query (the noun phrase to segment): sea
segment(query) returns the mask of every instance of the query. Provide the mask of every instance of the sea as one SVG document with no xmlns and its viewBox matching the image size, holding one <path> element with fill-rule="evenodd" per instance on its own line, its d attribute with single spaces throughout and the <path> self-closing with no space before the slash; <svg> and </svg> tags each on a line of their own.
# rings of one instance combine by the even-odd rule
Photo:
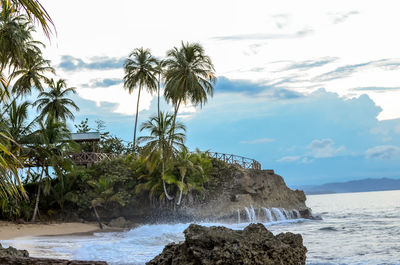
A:
<svg viewBox="0 0 400 265">
<path fill-rule="evenodd" d="M 198 223 L 206 226 L 221 225 L 234 229 L 243 229 L 250 222 L 263 222 L 266 227 L 275 234 L 283 232 L 300 233 L 308 250 L 307 255 L 307 264 L 313 265 L 352 264 L 400 264 L 400 190 L 394 191 L 354 193 L 315 195 L 307 196 L 307 206 L 311 208 L 314 215 L 322 216 L 322 220 L 308 220 L 299 218 L 294 214 L 290 217 L 269 221 L 257 220 L 257 216 L 248 215 L 250 218 L 230 224 L 208 223 Z M 33 257 L 47 257 L 86 260 L 103 260 L 115 265 L 141 265 L 150 260 L 162 251 L 163 247 L 168 243 L 183 241 L 183 231 L 190 224 L 182 223 L 176 224 L 165 224 L 143 225 L 126 232 L 96 233 L 90 236 L 24 237 L 0 242 L 4 245 L 28 250 Z"/>
</svg>

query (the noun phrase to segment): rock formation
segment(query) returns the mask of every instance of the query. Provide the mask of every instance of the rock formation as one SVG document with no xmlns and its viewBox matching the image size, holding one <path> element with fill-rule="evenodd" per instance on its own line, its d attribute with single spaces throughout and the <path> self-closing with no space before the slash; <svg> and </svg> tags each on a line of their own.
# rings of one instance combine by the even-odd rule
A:
<svg viewBox="0 0 400 265">
<path fill-rule="evenodd" d="M 180 264 L 191 265 L 204 265 L 221 264 L 228 265 L 232 264 L 253 265 L 264 265 L 287 264 L 295 265 L 305 264 L 307 248 L 303 246 L 302 238 L 300 234 L 286 233 L 282 233 L 275 236 L 261 224 L 251 224 L 242 231 L 237 231 L 222 227 L 206 227 L 192 224 L 184 231 L 185 237 L 185 241 L 178 244 L 170 244 L 165 247 L 162 253 L 145 265 L 176 265 Z"/>
<path fill-rule="evenodd" d="M 232 221 L 237 221 L 238 217 L 238 210 L 242 221 L 247 219 L 245 208 L 253 207 L 254 211 L 261 222 L 266 220 L 264 208 L 285 210 L 288 214 L 293 215 L 288 217 L 297 218 L 301 217 L 306 218 L 312 218 L 310 209 L 305 205 L 306 197 L 303 191 L 297 190 L 293 191 L 287 187 L 282 177 L 274 173 L 274 170 L 264 170 L 244 169 L 238 166 L 232 165 L 214 172 L 204 192 L 197 197 L 190 194 L 185 198 L 179 211 L 182 216 L 193 216 L 195 220 Z"/>
<path fill-rule="evenodd" d="M 0 264 L 3 265 L 107 265 L 107 263 L 102 261 L 74 261 L 58 259 L 38 258 L 29 257 L 29 254 L 27 250 L 19 250 L 12 247 L 7 248 L 3 248 L 0 243 Z"/>
</svg>

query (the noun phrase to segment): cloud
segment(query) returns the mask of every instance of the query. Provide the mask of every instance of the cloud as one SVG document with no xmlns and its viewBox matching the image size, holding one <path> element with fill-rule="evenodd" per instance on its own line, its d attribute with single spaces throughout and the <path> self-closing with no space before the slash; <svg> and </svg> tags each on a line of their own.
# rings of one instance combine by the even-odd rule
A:
<svg viewBox="0 0 400 265">
<path fill-rule="evenodd" d="M 347 12 L 330 13 L 328 14 L 332 19 L 333 23 L 336 24 L 341 23 L 345 21 L 351 16 L 357 15 L 360 14 L 358 11 L 353 11 L 355 10 Z"/>
<path fill-rule="evenodd" d="M 334 70 L 320 75 L 314 78 L 314 81 L 329 81 L 342 78 L 349 77 L 353 74 L 359 71 L 376 68 L 380 68 L 384 70 L 397 70 L 400 66 L 400 60 L 396 59 L 381 59 L 383 60 L 378 60 L 361 63 L 357 64 L 347 65 L 339 67 Z"/>
<path fill-rule="evenodd" d="M 223 76 L 219 77 L 215 89 L 216 93 L 220 92 L 243 93 L 252 96 L 262 93 L 266 96 L 275 99 L 291 99 L 300 98 L 304 96 L 297 92 L 281 87 L 280 84 L 284 83 L 289 82 L 289 79 L 283 79 L 274 83 L 263 85 L 265 84 L 256 83 L 245 80 L 231 80 Z"/>
<path fill-rule="evenodd" d="M 329 138 L 328 138 L 320 140 L 316 139 L 311 142 L 306 148 L 311 149 L 311 153 L 313 157 L 318 158 L 325 158 L 332 157 L 338 153 L 344 150 L 344 146 L 343 146 L 336 148 L 334 146 L 334 141 Z"/>
<path fill-rule="evenodd" d="M 301 30 L 300 30 L 293 33 L 281 34 L 256 33 L 252 34 L 242 34 L 225 36 L 221 36 L 213 37 L 212 39 L 223 41 L 230 41 L 251 40 L 262 40 L 283 39 L 289 39 L 300 38 L 305 37 L 312 34 L 314 32 L 312 29 L 306 28 Z"/>
<path fill-rule="evenodd" d="M 251 140 L 244 141 L 240 141 L 241 144 L 255 144 L 268 143 L 274 141 L 274 139 L 268 138 L 263 138 L 259 139 Z"/>
<path fill-rule="evenodd" d="M 367 158 L 380 159 L 391 159 L 400 157 L 400 148 L 399 146 L 389 145 L 379 145 L 381 146 L 376 146 L 368 149 L 365 153 Z"/>
<path fill-rule="evenodd" d="M 370 87 L 361 87 L 353 88 L 350 90 L 355 91 L 373 91 L 378 92 L 393 91 L 400 90 L 400 87 L 376 87 L 372 86 Z"/>
<path fill-rule="evenodd" d="M 82 87 L 87 87 L 91 88 L 100 87 L 108 87 L 116 85 L 123 83 L 123 80 L 119 78 L 107 78 L 103 79 L 94 79 L 89 82 L 89 84 L 83 84 Z"/>
<path fill-rule="evenodd" d="M 294 162 L 300 160 L 301 156 L 285 156 L 280 159 L 276 161 L 279 162 L 284 162 L 282 163 L 290 162 Z"/>
<path fill-rule="evenodd" d="M 76 71 L 84 69 L 95 70 L 104 70 L 117 69 L 122 68 L 124 63 L 126 59 L 125 58 L 107 57 L 106 56 L 100 57 L 92 57 L 88 63 L 79 58 L 67 55 L 61 56 L 61 61 L 58 67 L 66 71 Z"/>
<path fill-rule="evenodd" d="M 333 62 L 337 60 L 339 58 L 335 57 L 325 57 L 327 58 L 323 58 L 312 60 L 307 60 L 299 62 L 295 62 L 288 66 L 284 69 L 282 70 L 294 70 L 292 69 L 307 70 L 313 68 L 320 67 Z"/>
</svg>

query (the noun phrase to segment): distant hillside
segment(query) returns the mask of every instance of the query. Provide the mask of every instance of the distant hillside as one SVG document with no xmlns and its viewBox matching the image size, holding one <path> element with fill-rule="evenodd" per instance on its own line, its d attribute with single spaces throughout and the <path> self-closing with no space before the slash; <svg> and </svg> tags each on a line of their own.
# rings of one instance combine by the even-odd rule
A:
<svg viewBox="0 0 400 265">
<path fill-rule="evenodd" d="M 312 186 L 308 186 L 298 187 L 301 189 L 307 194 L 316 194 L 339 193 L 360 192 L 375 191 L 396 190 L 400 190 L 400 179 L 391 179 L 387 178 L 373 179 L 367 179 L 357 180 L 339 183 L 329 183 L 321 185 Z"/>
</svg>

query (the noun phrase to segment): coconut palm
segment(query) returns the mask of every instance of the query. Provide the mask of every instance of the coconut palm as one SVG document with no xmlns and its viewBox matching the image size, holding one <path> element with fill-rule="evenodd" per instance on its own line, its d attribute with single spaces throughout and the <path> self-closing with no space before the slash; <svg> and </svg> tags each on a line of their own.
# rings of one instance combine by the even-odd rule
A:
<svg viewBox="0 0 400 265">
<path fill-rule="evenodd" d="M 157 60 L 156 66 L 155 67 L 155 71 L 158 76 L 157 83 L 157 95 L 158 99 L 157 104 L 157 113 L 160 113 L 160 94 L 162 78 L 164 74 L 165 62 L 166 61 L 161 60 Z"/>
<path fill-rule="evenodd" d="M 180 150 L 184 148 L 185 134 L 185 126 L 179 122 L 175 124 L 175 129 L 173 132 L 173 114 L 160 112 L 158 116 L 153 116 L 147 121 L 143 123 L 141 127 L 141 131 L 146 130 L 149 132 L 149 136 L 143 136 L 138 138 L 139 143 L 145 143 L 145 150 L 148 154 L 159 152 L 161 157 L 162 170 L 161 171 L 161 177 L 163 180 L 163 187 L 165 195 L 167 199 L 171 200 L 174 198 L 169 195 L 167 189 L 166 185 L 166 181 L 169 182 L 168 175 L 166 175 L 166 165 L 168 161 L 172 158 L 173 154 Z M 172 136 L 172 140 L 168 139 Z"/>
<path fill-rule="evenodd" d="M 200 107 L 207 102 L 207 97 L 213 95 L 213 86 L 216 80 L 214 71 L 214 67 L 209 56 L 205 55 L 205 51 L 201 45 L 197 43 L 183 43 L 180 48 L 175 47 L 167 52 L 167 58 L 165 61 L 166 66 L 165 77 L 165 88 L 164 92 L 166 99 L 174 105 L 174 115 L 173 124 L 175 124 L 177 114 L 182 103 L 191 103 L 194 105 L 200 105 Z"/>
<path fill-rule="evenodd" d="M 68 119 L 74 119 L 74 115 L 70 109 L 72 107 L 75 111 L 79 111 L 79 107 L 74 103 L 74 101 L 67 97 L 69 93 L 75 94 L 76 92 L 75 88 L 73 87 L 68 88 L 64 79 L 59 79 L 57 82 L 53 79 L 51 79 L 46 81 L 50 88 L 50 92 L 41 92 L 38 97 L 38 100 L 33 104 L 37 106 L 37 109 L 40 113 L 40 118 L 43 119 L 47 116 L 47 119 L 53 119 L 56 121 L 62 121 L 64 122 Z"/>
<path fill-rule="evenodd" d="M 31 34 L 34 30 L 33 26 L 30 23 L 28 18 L 24 15 L 19 15 L 15 14 L 14 9 L 2 0 L 2 8 L 0 18 L 0 57 L 1 65 L 0 69 L 3 71 L 6 66 L 17 67 L 21 67 L 24 63 L 24 56 L 27 50 L 27 46 L 32 44 L 32 36 Z"/>
<path fill-rule="evenodd" d="M 23 96 L 31 93 L 31 88 L 34 87 L 41 92 L 43 91 L 42 81 L 47 81 L 47 78 L 44 74 L 48 72 L 55 73 L 54 69 L 50 65 L 50 61 L 43 59 L 41 53 L 35 53 L 33 50 L 26 55 L 25 64 L 23 68 L 17 70 L 12 73 L 11 78 L 18 77 L 12 89 L 12 92 L 18 95 L 22 95 Z"/>
<path fill-rule="evenodd" d="M 39 129 L 29 136 L 30 140 L 29 146 L 30 150 L 29 156 L 35 158 L 36 166 L 41 170 L 38 186 L 34 211 L 31 222 L 34 222 L 37 214 L 41 191 L 43 183 L 46 184 L 43 189 L 45 194 L 50 192 L 50 177 L 49 170 L 50 166 L 59 176 L 62 169 L 63 168 L 69 165 L 69 161 L 65 159 L 67 153 L 72 147 L 71 134 L 64 123 L 53 119 L 47 119 L 45 123 L 42 121 L 39 122 Z"/>
<path fill-rule="evenodd" d="M 124 86 L 131 94 L 137 87 L 138 91 L 138 96 L 136 110 L 136 114 L 134 130 L 133 145 L 133 151 L 135 151 L 136 145 L 136 133 L 138 117 L 139 109 L 139 105 L 141 90 L 145 88 L 151 93 L 157 90 L 157 83 L 156 72 L 154 68 L 156 63 L 156 59 L 152 56 L 150 50 L 141 48 L 136 48 L 129 56 L 124 65 L 125 74 L 124 79 Z"/>
</svg>

